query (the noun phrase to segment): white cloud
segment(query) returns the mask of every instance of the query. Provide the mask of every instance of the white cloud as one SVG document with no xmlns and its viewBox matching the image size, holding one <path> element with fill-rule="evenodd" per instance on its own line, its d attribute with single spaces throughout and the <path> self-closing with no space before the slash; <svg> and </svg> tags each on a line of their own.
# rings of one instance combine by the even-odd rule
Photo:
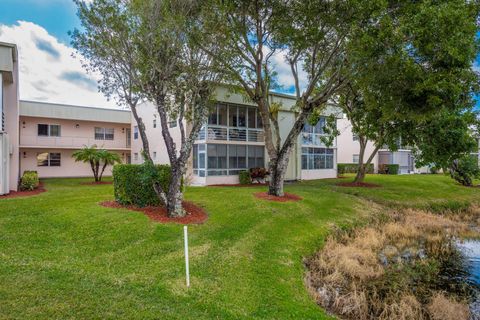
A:
<svg viewBox="0 0 480 320">
<path fill-rule="evenodd" d="M 109 101 L 98 91 L 96 83 L 100 77 L 95 74 L 88 74 L 82 66 L 79 58 L 72 57 L 73 49 L 61 43 L 40 26 L 31 22 L 19 21 L 14 25 L 0 25 L 0 41 L 17 44 L 19 54 L 19 82 L 20 98 L 26 100 L 32 100 L 79 105 L 106 107 L 118 107 L 114 101 Z"/>
<path fill-rule="evenodd" d="M 294 94 L 295 92 L 291 90 L 295 84 L 290 65 L 289 65 L 285 59 L 285 51 L 278 51 L 272 56 L 271 60 L 273 65 L 273 69 L 277 74 L 277 81 L 283 88 L 275 91 L 291 93 Z M 301 90 L 304 90 L 307 84 L 307 75 L 304 71 L 300 62 L 298 66 L 298 71 L 299 83 Z"/>
</svg>

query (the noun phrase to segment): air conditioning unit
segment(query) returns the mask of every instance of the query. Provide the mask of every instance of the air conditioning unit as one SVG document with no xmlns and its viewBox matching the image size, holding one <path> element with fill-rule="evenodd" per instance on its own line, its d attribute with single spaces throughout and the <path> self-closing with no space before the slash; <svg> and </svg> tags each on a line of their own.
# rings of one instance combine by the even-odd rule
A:
<svg viewBox="0 0 480 320">
<path fill-rule="evenodd" d="M 9 169 L 10 153 L 10 149 L 8 135 L 9 134 L 0 132 L 0 195 L 8 194 L 10 189 L 9 182 Z"/>
</svg>

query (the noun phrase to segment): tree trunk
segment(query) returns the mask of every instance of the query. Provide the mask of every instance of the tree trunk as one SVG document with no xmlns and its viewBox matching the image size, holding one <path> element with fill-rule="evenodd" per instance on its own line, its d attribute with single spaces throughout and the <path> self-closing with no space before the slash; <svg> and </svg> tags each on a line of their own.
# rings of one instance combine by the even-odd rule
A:
<svg viewBox="0 0 480 320">
<path fill-rule="evenodd" d="M 94 178 L 95 183 L 97 180 L 95 168 L 94 162 L 91 159 L 89 162 L 91 167 Z"/>
<path fill-rule="evenodd" d="M 181 168 L 178 168 L 178 164 L 174 164 L 176 165 L 171 167 L 172 171 L 171 179 L 168 191 L 166 198 L 166 203 L 167 213 L 169 217 L 183 217 L 187 214 L 183 207 L 182 203 L 183 199 L 183 193 L 181 189 L 182 177 L 182 172 Z"/>
<path fill-rule="evenodd" d="M 359 165 L 354 181 L 354 183 L 361 183 L 364 181 L 366 174 L 366 167 L 367 165 L 363 163 L 363 160 L 361 164 L 360 162 Z"/>
<path fill-rule="evenodd" d="M 268 194 L 279 197 L 284 197 L 284 191 L 283 189 L 284 185 L 284 181 L 289 159 L 289 153 L 281 153 L 277 159 L 271 160 L 269 166 L 270 176 L 269 189 Z"/>
<path fill-rule="evenodd" d="M 361 183 L 364 181 L 366 174 L 368 166 L 370 165 L 378 151 L 380 147 L 376 146 L 365 163 L 363 161 L 367 144 L 367 140 L 365 139 L 364 143 L 360 143 L 360 147 L 359 164 L 356 176 L 354 180 L 354 183 Z"/>
<path fill-rule="evenodd" d="M 95 164 L 95 175 L 94 173 L 95 178 L 95 182 L 99 182 L 99 168 L 100 164 L 101 163 L 97 162 Z"/>
<path fill-rule="evenodd" d="M 366 166 L 364 163 L 364 157 L 367 144 L 367 139 L 363 136 L 359 136 L 359 140 L 360 148 L 359 158 L 358 167 L 355 179 L 354 178 L 354 183 L 361 183 L 364 181 L 366 173 Z"/>
<path fill-rule="evenodd" d="M 105 170 L 107 166 L 107 162 L 106 164 L 105 162 L 100 173 L 99 180 L 100 181 L 101 181 Z"/>
</svg>

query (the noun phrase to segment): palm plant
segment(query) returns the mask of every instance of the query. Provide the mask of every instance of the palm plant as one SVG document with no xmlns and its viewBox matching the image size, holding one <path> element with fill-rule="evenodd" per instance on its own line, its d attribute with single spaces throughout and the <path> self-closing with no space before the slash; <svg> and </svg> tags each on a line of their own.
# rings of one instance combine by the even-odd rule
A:
<svg viewBox="0 0 480 320">
<path fill-rule="evenodd" d="M 102 178 L 104 172 L 107 166 L 110 165 L 121 162 L 121 158 L 117 153 L 113 153 L 107 150 L 103 149 L 97 149 L 97 145 L 92 145 L 91 147 L 85 146 L 81 149 L 74 152 L 72 155 L 76 162 L 80 162 L 89 163 L 92 170 L 95 182 L 100 182 Z M 100 171 L 100 166 L 103 168 Z"/>
<path fill-rule="evenodd" d="M 107 150 L 103 149 L 98 151 L 99 156 L 101 161 L 103 164 L 102 169 L 99 176 L 99 181 L 101 181 L 103 174 L 105 170 L 108 165 L 113 165 L 116 163 L 121 163 L 121 159 L 118 153 L 110 152 Z"/>
</svg>

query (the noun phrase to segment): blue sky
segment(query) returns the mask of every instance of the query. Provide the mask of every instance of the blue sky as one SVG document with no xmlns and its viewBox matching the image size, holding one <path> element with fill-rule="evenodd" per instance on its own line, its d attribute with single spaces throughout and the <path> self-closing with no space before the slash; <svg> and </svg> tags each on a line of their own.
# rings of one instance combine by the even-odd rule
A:
<svg viewBox="0 0 480 320">
<path fill-rule="evenodd" d="M 20 20 L 32 22 L 46 29 L 49 33 L 57 38 L 61 42 L 65 44 L 69 44 L 70 40 L 68 35 L 68 31 L 80 26 L 76 11 L 75 4 L 70 0 L 0 0 L 0 24 L 4 24 L 11 25 Z"/>
</svg>

